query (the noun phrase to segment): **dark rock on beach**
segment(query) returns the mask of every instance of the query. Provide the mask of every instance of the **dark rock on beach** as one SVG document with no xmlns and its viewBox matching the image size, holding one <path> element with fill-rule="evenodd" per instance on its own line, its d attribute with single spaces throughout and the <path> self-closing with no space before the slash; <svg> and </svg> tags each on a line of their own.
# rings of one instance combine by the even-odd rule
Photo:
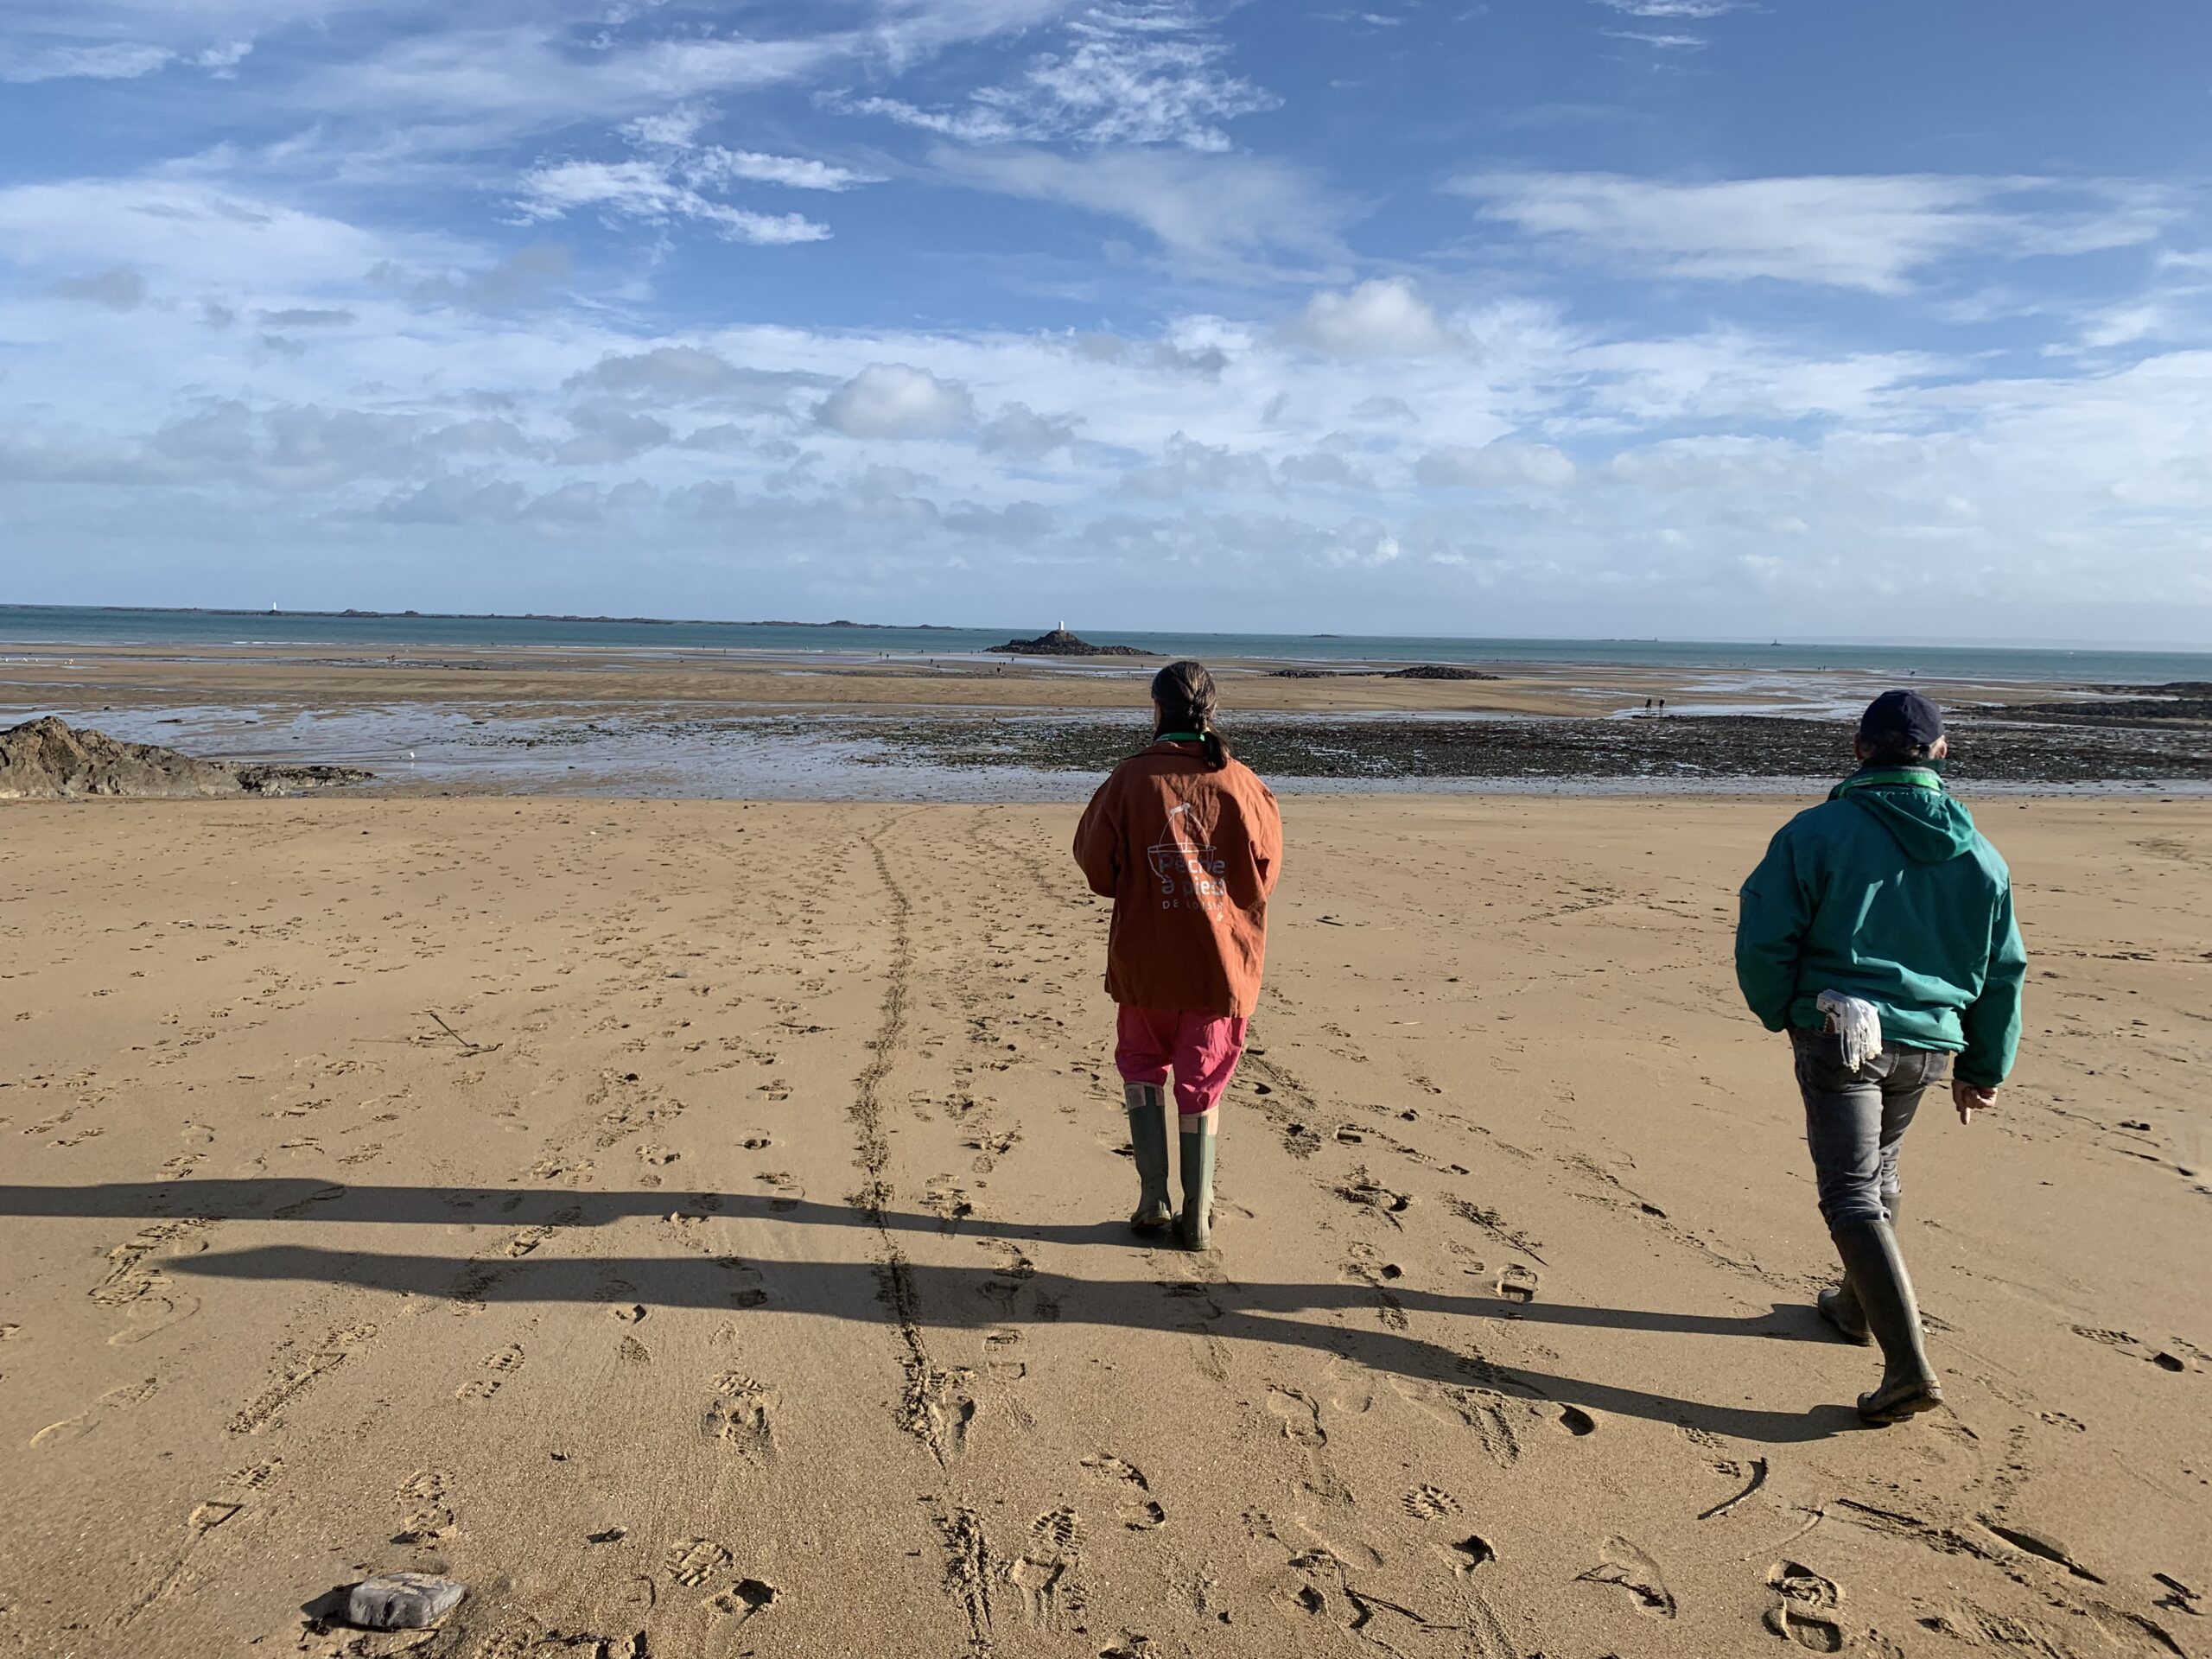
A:
<svg viewBox="0 0 2212 1659">
<path fill-rule="evenodd" d="M 93 729 L 75 729 L 57 717 L 45 716 L 0 732 L 0 799 L 74 799 L 86 798 L 195 798 L 245 795 L 283 795 L 368 780 L 373 774 L 360 768 L 339 766 L 258 764 L 204 760 L 162 747 L 121 741 Z"/>
<path fill-rule="evenodd" d="M 1500 676 L 1461 664 L 1420 664 L 1395 670 L 1363 669 L 1331 670 L 1294 668 L 1274 671 L 1270 677 L 1300 679 L 1386 678 L 1405 680 L 1446 681 L 1496 681 Z"/>
<path fill-rule="evenodd" d="M 1124 645 L 1094 645 L 1061 626 L 1030 640 L 1012 640 L 1004 645 L 987 648 L 991 653 L 1024 656 L 1146 658 L 1156 654 Z"/>
<path fill-rule="evenodd" d="M 1732 780 L 1831 780 L 1852 768 L 1848 722 L 1738 715 L 1640 720 L 1495 716 L 1478 719 L 1249 715 L 1230 721 L 1225 733 L 1235 753 L 1268 778 L 1348 780 L 1625 780 L 1709 789 Z M 1953 721 L 1949 776 L 1959 784 L 2097 785 L 2122 782 L 2212 783 L 2212 741 L 2189 728 L 2032 722 L 1962 715 Z M 1144 742 L 1147 729 L 1138 723 L 1096 716 L 1039 715 L 985 721 L 945 718 L 914 722 L 884 734 L 883 764 L 904 759 L 960 768 L 1014 767 L 1047 772 L 1103 772 Z"/>
<path fill-rule="evenodd" d="M 2030 717 L 2039 721 L 2094 725 L 2212 725 L 2212 682 L 2176 682 L 2160 685 L 2096 687 L 2097 699 L 2024 703 L 1987 709 L 1989 714 Z"/>
</svg>

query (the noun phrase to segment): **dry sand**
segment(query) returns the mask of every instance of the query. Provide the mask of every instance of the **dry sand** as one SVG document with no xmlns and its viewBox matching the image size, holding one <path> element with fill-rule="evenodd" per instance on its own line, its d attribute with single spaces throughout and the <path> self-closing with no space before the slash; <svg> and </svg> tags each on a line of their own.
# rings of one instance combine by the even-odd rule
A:
<svg viewBox="0 0 2212 1659">
<path fill-rule="evenodd" d="M 1257 1046 L 1226 1107 L 1217 1254 L 1147 1249 L 1121 1225 L 1134 1193 L 1098 979 L 1104 918 L 1065 859 L 1071 810 L 486 800 L 31 805 L 0 810 L 0 1652 L 143 1658 L 396 1652 L 421 1639 L 313 1629 L 302 1607 L 373 1568 L 450 1570 L 473 1594 L 420 1653 L 464 1656 L 1439 1654 L 1558 1659 L 1788 1651 L 2069 1656 L 2212 1654 L 2212 1285 L 2209 1281 L 2212 805 L 2007 801 L 1982 817 L 2016 867 L 2033 962 L 2026 1052 L 2000 1110 L 1967 1129 L 1933 1103 L 1908 1147 L 1908 1234 L 1952 1408 L 1894 1430 L 1861 1431 L 1848 1408 L 1875 1361 L 1826 1337 L 1808 1303 L 1832 1266 L 1814 1210 L 1786 1047 L 1741 1012 L 1727 963 L 1733 888 L 1789 803 L 1305 798 L 1288 805 L 1289 856 Z"/>
</svg>

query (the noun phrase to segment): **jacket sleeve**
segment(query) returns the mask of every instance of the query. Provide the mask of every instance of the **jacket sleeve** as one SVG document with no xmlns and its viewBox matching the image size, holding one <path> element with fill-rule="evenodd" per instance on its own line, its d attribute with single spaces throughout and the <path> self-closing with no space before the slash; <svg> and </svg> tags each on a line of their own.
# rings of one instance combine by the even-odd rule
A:
<svg viewBox="0 0 2212 1659">
<path fill-rule="evenodd" d="M 1116 895 L 1125 865 L 1123 826 L 1115 794 L 1115 779 L 1111 777 L 1097 789 L 1078 823 L 1073 842 L 1073 855 L 1093 893 L 1109 898 Z"/>
<path fill-rule="evenodd" d="M 1271 896 L 1281 874 L 1282 851 L 1281 830 L 1279 804 L 1270 791 L 1262 785 L 1257 789 L 1259 805 L 1254 828 L 1254 856 L 1262 898 Z"/>
<path fill-rule="evenodd" d="M 2008 880 L 1999 897 L 1992 924 L 1991 953 L 1980 995 L 1961 1016 L 1966 1046 L 1955 1069 L 1956 1077 L 1976 1088 L 1999 1087 L 2010 1073 L 2016 1057 L 2021 1029 L 2023 988 L 2026 967 L 2024 947 L 2017 925 Z"/>
<path fill-rule="evenodd" d="M 1799 865 L 1796 842 L 1787 824 L 1772 840 L 1764 857 L 1741 887 L 1735 951 L 1737 978 L 1747 1006 L 1770 1031 L 1785 1030 L 1796 990 L 1796 967 L 1801 943 L 1811 922 L 1813 899 Z"/>
</svg>

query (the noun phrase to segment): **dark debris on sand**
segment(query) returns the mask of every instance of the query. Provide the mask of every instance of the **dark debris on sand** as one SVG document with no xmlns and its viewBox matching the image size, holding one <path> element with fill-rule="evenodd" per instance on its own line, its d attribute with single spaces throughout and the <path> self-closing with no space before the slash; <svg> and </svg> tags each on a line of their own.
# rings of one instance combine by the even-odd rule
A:
<svg viewBox="0 0 2212 1659">
<path fill-rule="evenodd" d="M 1849 727 L 1833 721 L 1730 715 L 1633 719 L 1499 717 L 1475 720 L 1260 716 L 1224 724 L 1233 750 L 1266 777 L 1367 781 L 1427 779 L 1642 780 L 1691 784 L 1760 779 L 1833 778 L 1851 768 Z M 2002 720 L 1960 715 L 1952 721 L 1948 773 L 1955 782 L 2077 785 L 2123 782 L 2212 784 L 2212 732 L 2164 725 L 2037 723 L 2010 709 Z M 1023 715 L 986 720 L 926 718 L 872 734 L 883 742 L 882 763 L 1103 773 L 1143 744 L 1149 728 L 1122 719 Z"/>
</svg>

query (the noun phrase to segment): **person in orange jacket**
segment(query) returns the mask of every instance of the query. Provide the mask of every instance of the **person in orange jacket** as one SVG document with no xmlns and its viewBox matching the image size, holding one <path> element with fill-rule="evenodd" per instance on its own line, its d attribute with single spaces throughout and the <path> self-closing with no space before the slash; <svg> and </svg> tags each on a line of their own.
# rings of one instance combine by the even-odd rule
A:
<svg viewBox="0 0 2212 1659">
<path fill-rule="evenodd" d="M 1094 796 L 1076 830 L 1073 855 L 1093 891 L 1114 900 L 1104 988 L 1119 1006 L 1116 1052 L 1141 1189 L 1132 1226 L 1154 1232 L 1175 1223 L 1187 1248 L 1208 1249 L 1220 1102 L 1243 1052 L 1249 1019 L 1255 1008 L 1264 962 L 1267 901 L 1281 871 L 1281 817 L 1274 798 L 1252 771 L 1232 757 L 1214 725 L 1219 697 L 1211 675 L 1198 663 L 1181 660 L 1161 670 L 1150 686 L 1156 718 L 1153 744 L 1119 765 Z M 1169 1200 L 1165 1100 L 1172 1073 L 1178 1114 L 1183 1205 L 1179 1221 Z"/>
</svg>

